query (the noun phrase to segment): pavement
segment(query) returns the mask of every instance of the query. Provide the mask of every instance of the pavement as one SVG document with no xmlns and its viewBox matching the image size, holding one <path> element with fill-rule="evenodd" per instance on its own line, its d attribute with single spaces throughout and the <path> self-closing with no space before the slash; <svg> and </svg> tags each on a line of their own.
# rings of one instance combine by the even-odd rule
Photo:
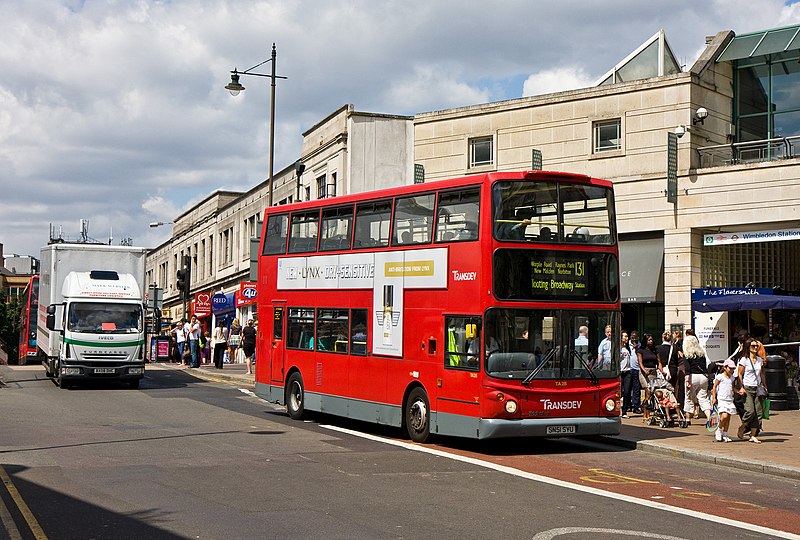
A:
<svg viewBox="0 0 800 540">
<path fill-rule="evenodd" d="M 763 444 L 750 443 L 747 439 L 741 440 L 735 436 L 740 423 L 738 417 L 731 418 L 729 437 L 734 440 L 729 443 L 716 442 L 713 435 L 705 428 L 705 419 L 695 419 L 688 428 L 661 428 L 644 424 L 641 415 L 634 415 L 622 421 L 621 435 L 598 438 L 604 443 L 683 459 L 758 472 L 787 478 L 800 479 L 800 411 L 796 410 L 771 411 L 770 418 L 763 421 L 763 430 L 759 437 Z M 255 376 L 246 374 L 246 366 L 242 364 L 226 364 L 222 370 L 215 369 L 213 365 L 205 365 L 195 369 L 181 368 L 178 364 L 156 363 L 147 368 L 183 369 L 200 377 L 225 380 L 233 383 L 253 387 Z"/>
</svg>

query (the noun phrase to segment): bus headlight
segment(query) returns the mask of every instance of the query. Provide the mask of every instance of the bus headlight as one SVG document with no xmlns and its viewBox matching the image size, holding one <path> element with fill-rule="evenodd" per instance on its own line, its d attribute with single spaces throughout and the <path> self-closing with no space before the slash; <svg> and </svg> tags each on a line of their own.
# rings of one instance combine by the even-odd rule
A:
<svg viewBox="0 0 800 540">
<path fill-rule="evenodd" d="M 605 401 L 604 406 L 607 412 L 609 412 L 609 413 L 614 411 L 616 407 L 616 402 L 613 398 L 609 398 Z"/>
<path fill-rule="evenodd" d="M 514 414 L 517 410 L 517 405 L 516 401 L 512 400 L 510 400 L 505 403 L 505 408 L 506 412 L 510 414 Z"/>
</svg>

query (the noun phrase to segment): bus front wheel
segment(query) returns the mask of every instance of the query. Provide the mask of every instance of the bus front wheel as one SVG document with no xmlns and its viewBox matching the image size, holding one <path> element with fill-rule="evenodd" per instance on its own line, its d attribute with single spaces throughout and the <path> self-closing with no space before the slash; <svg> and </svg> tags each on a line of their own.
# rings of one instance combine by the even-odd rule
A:
<svg viewBox="0 0 800 540">
<path fill-rule="evenodd" d="M 428 439 L 430 431 L 430 408 L 428 396 L 424 390 L 420 388 L 415 388 L 411 392 L 406 403 L 405 416 L 405 422 L 408 435 L 414 442 L 423 443 Z"/>
<path fill-rule="evenodd" d="M 304 387 L 301 375 L 295 372 L 288 379 L 286 387 L 286 397 L 285 401 L 288 413 L 290 418 L 296 420 L 300 420 L 305 417 L 304 402 Z"/>
</svg>

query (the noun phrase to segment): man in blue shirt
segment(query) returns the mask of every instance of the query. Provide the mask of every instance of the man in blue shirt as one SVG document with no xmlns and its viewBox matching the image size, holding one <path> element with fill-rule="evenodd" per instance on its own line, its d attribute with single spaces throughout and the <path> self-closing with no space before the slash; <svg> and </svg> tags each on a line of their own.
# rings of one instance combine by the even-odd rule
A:
<svg viewBox="0 0 800 540">
<path fill-rule="evenodd" d="M 612 366 L 612 345 L 611 341 L 612 335 L 612 328 L 610 324 L 605 327 L 605 339 L 602 340 L 598 348 L 598 355 L 594 367 L 599 370 L 610 370 Z"/>
</svg>

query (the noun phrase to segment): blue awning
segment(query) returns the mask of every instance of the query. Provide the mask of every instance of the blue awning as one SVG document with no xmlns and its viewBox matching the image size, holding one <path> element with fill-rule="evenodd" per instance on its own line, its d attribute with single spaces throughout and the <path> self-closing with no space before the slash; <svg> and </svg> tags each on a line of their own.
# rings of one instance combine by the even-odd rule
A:
<svg viewBox="0 0 800 540">
<path fill-rule="evenodd" d="M 757 309 L 793 309 L 800 310 L 800 297 L 796 296 L 774 295 L 731 295 L 698 300 L 692 302 L 692 310 L 701 312 L 743 311 Z"/>
</svg>

